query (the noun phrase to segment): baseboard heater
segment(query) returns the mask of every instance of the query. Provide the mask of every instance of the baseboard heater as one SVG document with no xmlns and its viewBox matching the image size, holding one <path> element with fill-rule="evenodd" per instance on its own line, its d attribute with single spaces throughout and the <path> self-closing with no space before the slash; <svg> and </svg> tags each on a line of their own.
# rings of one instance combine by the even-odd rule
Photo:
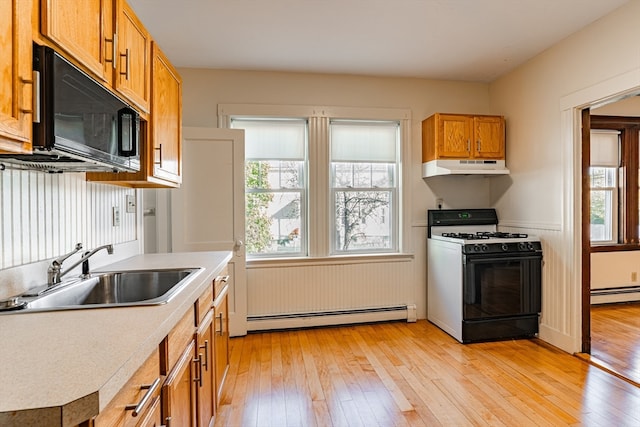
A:
<svg viewBox="0 0 640 427">
<path fill-rule="evenodd" d="M 592 289 L 590 293 L 591 297 L 591 304 L 604 303 L 635 301 L 640 300 L 640 286 L 635 285 L 633 286 L 614 287 L 606 288 Z"/>
<path fill-rule="evenodd" d="M 415 305 L 400 305 L 396 306 L 367 308 L 358 309 L 338 310 L 298 313 L 286 313 L 269 315 L 247 316 L 248 328 L 250 331 L 309 327 L 371 322 L 391 320 L 406 320 L 409 322 L 416 322 L 416 309 Z"/>
</svg>

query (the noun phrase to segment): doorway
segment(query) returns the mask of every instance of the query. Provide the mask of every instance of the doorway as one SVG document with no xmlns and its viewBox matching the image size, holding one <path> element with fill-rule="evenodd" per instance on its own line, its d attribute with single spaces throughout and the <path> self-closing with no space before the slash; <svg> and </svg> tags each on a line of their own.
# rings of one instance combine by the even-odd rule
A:
<svg viewBox="0 0 640 427">
<path fill-rule="evenodd" d="M 640 287 L 637 283 L 640 260 L 640 245 L 638 237 L 638 174 L 633 171 L 639 169 L 640 95 L 632 94 L 583 109 L 581 113 L 582 123 L 582 259 L 582 352 L 587 354 L 591 363 L 640 386 Z M 614 224 L 610 242 L 602 241 L 593 245 L 594 227 L 599 230 L 598 219 L 602 220 L 594 206 L 605 191 L 606 185 L 596 184 L 596 172 L 610 169 L 612 181 L 621 180 L 614 187 L 609 203 Z M 597 132 L 619 135 L 615 156 L 615 168 L 602 167 L 602 140 Z"/>
</svg>

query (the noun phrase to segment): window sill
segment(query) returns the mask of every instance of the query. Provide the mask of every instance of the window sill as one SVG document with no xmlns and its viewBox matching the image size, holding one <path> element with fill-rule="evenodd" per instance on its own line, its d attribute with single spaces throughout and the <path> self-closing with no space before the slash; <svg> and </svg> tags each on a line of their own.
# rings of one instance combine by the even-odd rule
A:
<svg viewBox="0 0 640 427">
<path fill-rule="evenodd" d="M 360 254 L 356 255 L 350 255 L 326 257 L 307 257 L 285 258 L 253 259 L 247 261 L 247 269 L 256 268 L 269 268 L 292 267 L 310 266 L 331 265 L 363 264 L 383 262 L 411 262 L 414 258 L 414 254 L 377 254 L 365 255 Z"/>
<path fill-rule="evenodd" d="M 604 252 L 630 251 L 640 250 L 640 244 L 636 243 L 630 243 L 628 244 L 611 244 L 595 245 L 591 245 L 590 250 L 591 253 Z"/>
</svg>

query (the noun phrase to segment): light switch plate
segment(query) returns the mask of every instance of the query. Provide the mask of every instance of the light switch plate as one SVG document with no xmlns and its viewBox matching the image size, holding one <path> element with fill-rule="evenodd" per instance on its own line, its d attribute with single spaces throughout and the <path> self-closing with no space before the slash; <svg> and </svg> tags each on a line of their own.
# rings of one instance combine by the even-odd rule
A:
<svg viewBox="0 0 640 427">
<path fill-rule="evenodd" d="M 112 209 L 112 212 L 113 226 L 116 227 L 120 226 L 120 210 L 118 206 L 114 206 Z"/>
<path fill-rule="evenodd" d="M 136 200 L 134 195 L 127 195 L 126 198 L 126 212 L 129 213 L 135 213 L 136 209 Z"/>
</svg>

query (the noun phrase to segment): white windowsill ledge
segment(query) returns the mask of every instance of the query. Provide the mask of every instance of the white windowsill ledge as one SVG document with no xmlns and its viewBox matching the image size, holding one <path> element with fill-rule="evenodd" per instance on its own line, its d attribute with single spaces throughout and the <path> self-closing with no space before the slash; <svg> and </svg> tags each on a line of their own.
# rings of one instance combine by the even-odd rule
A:
<svg viewBox="0 0 640 427">
<path fill-rule="evenodd" d="M 366 264 L 384 262 L 409 262 L 414 260 L 414 254 L 404 253 L 406 254 L 368 254 L 348 255 L 325 257 L 306 257 L 284 258 L 255 259 L 247 260 L 247 269 L 256 268 L 302 267 L 310 266 L 329 265 Z"/>
</svg>

